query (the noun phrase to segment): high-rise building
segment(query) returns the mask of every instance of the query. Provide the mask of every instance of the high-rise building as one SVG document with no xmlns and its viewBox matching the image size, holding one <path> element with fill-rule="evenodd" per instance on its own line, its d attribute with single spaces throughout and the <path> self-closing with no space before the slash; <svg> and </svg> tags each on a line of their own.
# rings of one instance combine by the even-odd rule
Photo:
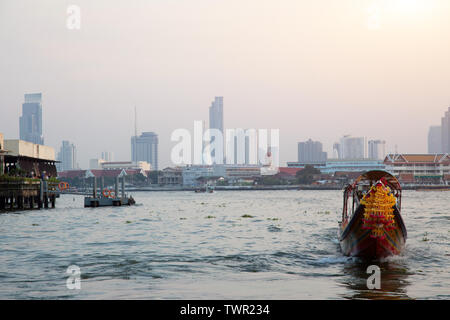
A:
<svg viewBox="0 0 450 320">
<path fill-rule="evenodd" d="M 442 152 L 442 133 L 441 126 L 432 126 L 429 128 L 428 137 L 428 153 L 431 154 L 438 154 Z"/>
<path fill-rule="evenodd" d="M 101 153 L 101 159 L 105 161 L 106 162 L 110 162 L 114 161 L 114 156 L 113 152 L 105 151 Z"/>
<path fill-rule="evenodd" d="M 321 142 L 315 141 L 310 139 L 305 142 L 298 142 L 298 163 L 312 163 L 325 162 L 327 159 L 327 153 L 323 151 L 323 147 Z"/>
<path fill-rule="evenodd" d="M 442 137 L 442 152 L 445 153 L 450 153 L 450 106 L 441 120 L 441 127 L 442 133 L 441 131 Z"/>
<path fill-rule="evenodd" d="M 383 140 L 369 140 L 368 143 L 368 157 L 369 159 L 380 160 L 384 160 L 384 159 L 386 155 L 386 142 Z"/>
<path fill-rule="evenodd" d="M 341 138 L 339 143 L 334 143 L 334 149 L 336 149 L 337 153 L 339 159 L 363 159 L 367 158 L 367 139 L 364 137 L 357 137 L 345 136 Z"/>
<path fill-rule="evenodd" d="M 153 132 L 143 132 L 139 137 L 133 136 L 131 139 L 131 154 L 132 162 L 145 161 L 151 164 L 153 170 L 158 170 L 158 135 Z"/>
<path fill-rule="evenodd" d="M 20 118 L 20 139 L 26 141 L 42 145 L 44 144 L 44 141 L 42 131 L 42 93 L 34 93 L 32 94 L 24 94 L 24 102 L 22 105 L 22 115 Z"/>
<path fill-rule="evenodd" d="M 68 141 L 62 141 L 62 144 L 59 152 L 57 156 L 57 160 L 61 162 L 56 164 L 58 172 L 59 171 L 64 171 L 73 170 L 78 168 L 77 161 L 76 148 L 74 144 L 73 144 Z"/>
<path fill-rule="evenodd" d="M 215 97 L 215 99 L 211 104 L 209 108 L 209 128 L 212 129 L 216 129 L 220 131 L 222 134 L 222 138 L 224 134 L 223 112 L 223 97 Z M 211 155 L 214 160 L 215 156 L 215 150 L 212 150 Z M 214 137 L 211 137 L 210 141 L 211 143 L 214 141 Z"/>
</svg>

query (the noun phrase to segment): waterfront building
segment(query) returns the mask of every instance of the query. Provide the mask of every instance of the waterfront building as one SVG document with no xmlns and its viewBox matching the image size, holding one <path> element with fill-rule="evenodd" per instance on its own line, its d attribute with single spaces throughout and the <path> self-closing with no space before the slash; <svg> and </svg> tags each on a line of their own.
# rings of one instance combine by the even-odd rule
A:
<svg viewBox="0 0 450 320">
<path fill-rule="evenodd" d="M 218 165 L 214 166 L 214 175 L 218 177 L 222 177 L 232 184 L 236 183 L 252 181 L 261 177 L 261 165 L 256 165 L 234 164 L 225 164 L 223 165 Z"/>
<path fill-rule="evenodd" d="M 394 175 L 399 178 L 400 182 L 407 183 L 416 183 L 435 184 L 450 183 L 450 154 L 388 154 L 383 162 L 386 166 L 386 170 L 390 172 Z"/>
<path fill-rule="evenodd" d="M 20 140 L 27 141 L 35 144 L 44 145 L 44 140 L 42 130 L 42 93 L 35 93 L 31 94 L 24 94 L 24 102 L 22 105 L 22 114 L 19 125 L 20 129 Z"/>
<path fill-rule="evenodd" d="M 58 171 L 62 171 L 73 170 L 78 168 L 77 161 L 77 155 L 76 148 L 74 144 L 68 141 L 64 140 L 62 143 L 60 150 L 58 154 L 57 159 L 59 162 L 57 165 Z"/>
<path fill-rule="evenodd" d="M 133 162 L 144 161 L 150 163 L 153 170 L 158 170 L 158 135 L 153 132 L 143 132 L 139 137 L 133 136 L 131 139 L 131 158 Z"/>
<path fill-rule="evenodd" d="M 327 160 L 327 153 L 323 151 L 323 147 L 321 142 L 315 141 L 310 139 L 305 142 L 298 142 L 298 162 L 305 163 L 314 163 L 323 162 Z"/>
<path fill-rule="evenodd" d="M 429 154 L 433 154 L 442 153 L 442 145 L 443 147 L 442 140 L 442 133 L 441 126 L 432 126 L 429 128 L 428 137 L 428 152 Z"/>
<path fill-rule="evenodd" d="M 183 183 L 183 168 L 179 167 L 171 168 L 173 167 L 167 167 L 160 172 L 158 176 L 158 184 L 163 185 L 182 185 Z"/>
<path fill-rule="evenodd" d="M 346 160 L 355 159 L 363 159 L 367 158 L 367 137 L 352 137 L 347 135 L 341 138 L 339 143 L 334 143 L 334 148 L 337 152 L 338 159 L 348 159 Z"/>
<path fill-rule="evenodd" d="M 442 153 L 450 153 L 450 106 L 441 120 L 441 128 L 442 142 L 441 140 L 442 146 Z"/>
<path fill-rule="evenodd" d="M 188 186 L 199 186 L 202 184 L 201 180 L 210 178 L 214 177 L 215 172 L 213 166 L 205 165 L 189 165 L 184 167 L 182 171 L 182 177 L 183 185 Z"/>
<path fill-rule="evenodd" d="M 354 159 L 350 160 L 346 159 L 328 159 L 327 161 L 319 163 L 312 164 L 313 166 L 321 171 L 321 173 L 328 174 L 333 174 L 336 172 L 361 172 L 373 170 L 384 170 L 385 166 L 383 160 L 369 159 Z M 287 162 L 287 166 L 291 168 L 303 168 L 310 163 L 292 162 Z"/>
<path fill-rule="evenodd" d="M 49 176 L 55 177 L 57 173 L 55 162 L 55 152 L 54 148 L 47 146 L 35 144 L 30 142 L 16 139 L 4 139 L 4 148 L 7 152 L 4 156 L 4 173 L 11 173 L 20 169 L 22 173 L 30 177 L 41 177 L 42 174 Z"/>
<path fill-rule="evenodd" d="M 101 169 L 106 170 L 139 170 L 148 171 L 152 170 L 152 168 L 151 164 L 145 161 L 139 161 L 135 162 L 129 161 L 117 161 L 113 162 L 102 162 L 100 165 Z"/>
<path fill-rule="evenodd" d="M 108 178 L 115 178 L 119 176 L 127 176 L 127 179 L 133 180 L 133 176 L 134 177 L 138 175 L 145 177 L 147 177 L 147 172 L 140 169 L 100 169 L 78 170 L 74 170 L 58 172 L 58 178 L 64 181 L 79 180 L 83 180 L 90 177 L 103 178 L 101 177 Z"/>
<path fill-rule="evenodd" d="M 384 160 L 384 159 L 386 155 L 385 149 L 386 151 L 386 142 L 383 140 L 369 140 L 368 143 L 368 159 Z"/>
<path fill-rule="evenodd" d="M 224 136 L 224 131 L 223 110 L 223 97 L 215 97 L 215 99 L 211 104 L 209 108 L 209 128 L 211 129 L 215 129 L 219 130 L 222 134 L 223 138 Z M 211 155 L 214 159 L 215 155 L 215 151 L 213 150 L 212 149 Z M 211 144 L 214 140 L 214 137 L 211 137 L 210 140 Z M 224 151 L 223 154 L 225 154 Z"/>
</svg>

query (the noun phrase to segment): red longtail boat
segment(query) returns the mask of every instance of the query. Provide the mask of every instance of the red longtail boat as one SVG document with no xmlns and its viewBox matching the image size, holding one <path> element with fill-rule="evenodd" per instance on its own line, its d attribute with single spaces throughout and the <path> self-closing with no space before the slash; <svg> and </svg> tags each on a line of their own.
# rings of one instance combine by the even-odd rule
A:
<svg viewBox="0 0 450 320">
<path fill-rule="evenodd" d="M 391 174 L 385 171 L 379 170 L 375 170 L 366 172 L 357 178 L 353 184 L 347 186 L 344 190 L 342 220 L 339 224 L 340 228 L 338 233 L 341 249 L 345 256 L 355 256 L 367 259 L 376 259 L 398 254 L 403 250 L 407 236 L 407 231 L 400 213 L 401 211 L 401 196 L 402 190 L 399 181 Z"/>
</svg>

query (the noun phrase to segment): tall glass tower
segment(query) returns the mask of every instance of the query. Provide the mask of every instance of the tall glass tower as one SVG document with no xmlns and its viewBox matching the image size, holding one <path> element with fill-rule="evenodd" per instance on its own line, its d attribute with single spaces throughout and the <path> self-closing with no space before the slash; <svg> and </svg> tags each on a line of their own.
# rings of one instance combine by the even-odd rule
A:
<svg viewBox="0 0 450 320">
<path fill-rule="evenodd" d="M 224 136 L 223 123 L 223 97 L 215 97 L 215 99 L 211 104 L 209 108 L 209 128 L 212 129 L 218 129 Z M 213 150 L 210 155 L 214 158 L 215 156 L 215 151 Z M 214 141 L 214 137 L 211 137 L 210 141 L 211 143 Z"/>
<path fill-rule="evenodd" d="M 131 139 L 131 157 L 133 162 L 145 161 L 151 164 L 153 170 L 158 170 L 158 135 L 153 132 L 143 132 L 139 137 L 133 136 Z"/>
<path fill-rule="evenodd" d="M 25 100 L 22 106 L 22 115 L 20 118 L 20 139 L 37 144 L 44 145 L 44 139 L 42 133 L 42 93 L 34 93 L 32 94 L 25 94 Z"/>
</svg>

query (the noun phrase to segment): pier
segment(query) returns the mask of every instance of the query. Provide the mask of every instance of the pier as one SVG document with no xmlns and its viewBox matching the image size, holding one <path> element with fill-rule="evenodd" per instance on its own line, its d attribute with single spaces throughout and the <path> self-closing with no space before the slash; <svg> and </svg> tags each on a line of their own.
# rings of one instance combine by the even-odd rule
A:
<svg viewBox="0 0 450 320">
<path fill-rule="evenodd" d="M 59 196 L 56 182 L 51 182 L 42 180 L 30 179 L 23 179 L 12 177 L 8 178 L 2 177 L 0 180 L 0 211 L 25 210 L 55 208 L 56 200 Z"/>
<path fill-rule="evenodd" d="M 57 172 L 55 164 L 54 149 L 48 146 L 40 145 L 17 139 L 11 140 L 4 139 L 0 132 L 0 211 L 6 211 L 31 209 L 55 208 L 56 200 L 59 196 L 58 181 L 56 178 Z"/>
</svg>

